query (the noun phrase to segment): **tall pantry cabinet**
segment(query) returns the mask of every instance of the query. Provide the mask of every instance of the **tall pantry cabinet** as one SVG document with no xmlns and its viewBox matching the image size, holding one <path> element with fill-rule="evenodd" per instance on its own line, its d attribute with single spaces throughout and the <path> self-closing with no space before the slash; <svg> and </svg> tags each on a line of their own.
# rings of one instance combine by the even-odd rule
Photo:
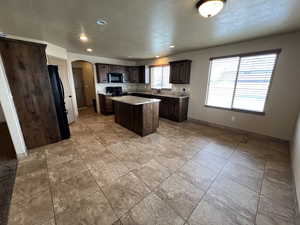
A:
<svg viewBox="0 0 300 225">
<path fill-rule="evenodd" d="M 53 97 L 47 66 L 45 49 L 47 45 L 23 41 L 5 38 L 0 38 L 0 54 L 2 58 L 5 70 L 15 105 L 27 148 L 30 149 L 53 143 L 61 140 L 59 128 Z"/>
</svg>

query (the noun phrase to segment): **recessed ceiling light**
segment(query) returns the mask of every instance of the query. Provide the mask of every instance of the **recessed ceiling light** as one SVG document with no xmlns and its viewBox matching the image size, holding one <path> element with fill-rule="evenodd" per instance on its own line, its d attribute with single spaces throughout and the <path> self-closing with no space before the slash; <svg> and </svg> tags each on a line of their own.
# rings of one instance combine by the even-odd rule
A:
<svg viewBox="0 0 300 225">
<path fill-rule="evenodd" d="M 92 52 L 94 50 L 90 48 L 87 48 L 86 51 L 88 52 Z"/>
<path fill-rule="evenodd" d="M 168 47 L 172 48 L 175 48 L 175 45 L 171 45 Z"/>
<path fill-rule="evenodd" d="M 154 57 L 159 58 L 161 56 L 156 56 Z"/>
<path fill-rule="evenodd" d="M 80 36 L 80 40 L 84 42 L 88 41 L 88 38 L 87 37 L 83 32 Z"/>
<path fill-rule="evenodd" d="M 197 4 L 196 6 L 198 9 L 200 15 L 206 18 L 212 17 L 218 14 L 223 8 L 226 1 L 227 0 L 200 0 Z"/>
<path fill-rule="evenodd" d="M 101 25 L 106 25 L 107 23 L 107 21 L 103 19 L 98 19 L 96 22 L 96 24 Z"/>
</svg>

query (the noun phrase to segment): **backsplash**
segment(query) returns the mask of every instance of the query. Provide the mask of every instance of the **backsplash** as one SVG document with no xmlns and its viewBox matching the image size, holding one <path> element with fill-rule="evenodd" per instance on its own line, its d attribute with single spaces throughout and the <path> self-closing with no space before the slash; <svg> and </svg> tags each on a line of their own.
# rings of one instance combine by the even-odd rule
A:
<svg viewBox="0 0 300 225">
<path fill-rule="evenodd" d="M 99 94 L 102 93 L 106 93 L 106 87 L 122 87 L 123 92 L 130 92 L 139 91 L 143 91 L 147 90 L 146 87 L 148 85 L 144 84 L 140 84 L 124 83 L 100 83 L 96 84 L 97 93 Z"/>
<path fill-rule="evenodd" d="M 136 91 L 139 92 L 146 91 L 148 92 L 153 91 L 155 90 L 151 90 L 150 85 L 151 84 L 143 84 L 123 83 L 98 83 L 96 87 L 97 87 L 97 93 L 106 93 L 106 87 L 112 87 L 121 86 L 124 93 L 125 92 L 132 92 Z M 161 90 L 161 93 L 166 94 L 181 94 L 186 93 L 188 96 L 190 93 L 190 85 L 188 84 L 173 84 L 172 87 L 172 89 L 168 90 Z M 185 89 L 185 92 L 182 90 Z"/>
<path fill-rule="evenodd" d="M 190 85 L 188 84 L 172 84 L 172 89 L 168 90 L 166 89 L 161 90 L 161 93 L 166 94 L 181 94 L 186 93 L 188 96 L 190 93 Z M 151 89 L 150 84 L 148 84 L 143 86 L 146 86 L 145 91 L 151 91 Z M 185 89 L 185 91 L 182 90 Z"/>
</svg>

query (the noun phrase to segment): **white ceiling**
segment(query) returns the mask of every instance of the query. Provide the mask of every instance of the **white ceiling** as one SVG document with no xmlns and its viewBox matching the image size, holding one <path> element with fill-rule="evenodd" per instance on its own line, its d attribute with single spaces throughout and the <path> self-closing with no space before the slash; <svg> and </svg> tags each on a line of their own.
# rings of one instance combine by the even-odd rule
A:
<svg viewBox="0 0 300 225">
<path fill-rule="evenodd" d="M 223 11 L 215 17 L 207 19 L 201 17 L 195 8 L 196 0 L 47 0 L 0 0 L 0 31 L 13 35 L 42 40 L 65 47 L 71 52 L 118 58 L 139 59 L 152 58 L 157 55 L 164 56 L 180 52 L 252 39 L 265 36 L 292 31 L 300 30 L 300 0 L 228 0 Z M 80 32 L 85 32 L 89 39 L 86 44 L 79 41 Z M 96 19 L 103 18 L 109 23 L 105 26 L 96 25 Z M 84 50 L 89 47 L 94 48 L 94 52 L 88 53 Z M 177 45 L 173 50 L 168 47 L 172 44 Z"/>
</svg>

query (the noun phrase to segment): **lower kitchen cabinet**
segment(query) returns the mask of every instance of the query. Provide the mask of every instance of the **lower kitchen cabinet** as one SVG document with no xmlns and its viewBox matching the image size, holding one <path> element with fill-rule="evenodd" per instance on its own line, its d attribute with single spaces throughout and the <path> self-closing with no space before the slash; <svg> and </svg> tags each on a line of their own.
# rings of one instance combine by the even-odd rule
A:
<svg viewBox="0 0 300 225">
<path fill-rule="evenodd" d="M 99 94 L 98 97 L 99 95 L 100 111 L 101 113 L 105 115 L 109 115 L 114 113 L 113 103 L 111 99 L 107 96 L 103 94 Z"/>
<path fill-rule="evenodd" d="M 189 98 L 187 97 L 170 97 L 152 94 L 138 93 L 134 93 L 131 95 L 136 96 L 148 98 L 156 98 L 161 100 L 159 108 L 159 116 L 173 121 L 180 122 L 187 120 L 188 108 Z"/>
</svg>

